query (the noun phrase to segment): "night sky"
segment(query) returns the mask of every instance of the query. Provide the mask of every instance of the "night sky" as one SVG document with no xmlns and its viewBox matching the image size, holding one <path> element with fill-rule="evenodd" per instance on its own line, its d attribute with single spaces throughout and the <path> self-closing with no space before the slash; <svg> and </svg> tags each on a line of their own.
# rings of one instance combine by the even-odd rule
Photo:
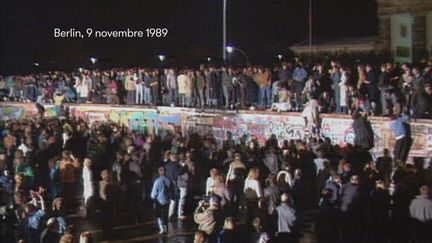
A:
<svg viewBox="0 0 432 243">
<path fill-rule="evenodd" d="M 108 66 L 157 65 L 157 54 L 165 54 L 178 65 L 191 65 L 204 62 L 206 57 L 221 57 L 222 41 L 222 0 L 138 0 L 58 1 L 32 1 L 0 0 L 0 73 L 13 73 L 34 71 L 33 63 L 38 61 L 40 70 L 66 68 L 74 68 L 88 64 L 89 56 L 97 56 L 100 61 L 98 65 Z M 228 43 L 244 50 L 249 54 L 253 63 L 267 62 L 279 53 L 285 53 L 290 45 L 308 39 L 308 0 L 228 0 Z M 314 38 L 321 38 L 364 36 L 377 34 L 376 4 L 374 0 L 314 0 Z M 170 30 L 166 38 L 106 39 L 83 39 L 53 38 L 53 28 L 60 28 L 66 30 L 70 28 L 80 29 L 84 34 L 87 27 L 103 30 L 142 30 L 153 27 L 165 27 Z"/>
</svg>

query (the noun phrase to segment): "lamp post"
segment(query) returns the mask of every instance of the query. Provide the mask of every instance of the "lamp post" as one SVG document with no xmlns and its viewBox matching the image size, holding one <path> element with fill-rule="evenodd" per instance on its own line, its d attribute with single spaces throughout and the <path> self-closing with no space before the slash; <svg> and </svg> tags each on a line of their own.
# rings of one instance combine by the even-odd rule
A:
<svg viewBox="0 0 432 243">
<path fill-rule="evenodd" d="M 222 46 L 223 44 L 222 51 L 222 58 L 225 65 L 226 62 L 226 53 L 225 49 L 227 44 L 227 32 L 226 19 L 227 1 L 228 0 L 223 0 L 223 24 L 222 22 L 223 28 L 223 41 Z"/>
<path fill-rule="evenodd" d="M 250 66 L 250 61 L 248 55 L 242 50 L 238 48 L 231 46 L 227 46 L 226 48 L 226 52 L 231 53 L 232 53 L 235 51 L 241 52 L 244 57 L 246 61 L 246 65 L 249 66 Z"/>
<path fill-rule="evenodd" d="M 313 18 L 312 0 L 309 0 L 309 57 L 311 62 L 312 56 L 312 40 L 313 34 L 312 30 Z"/>
</svg>

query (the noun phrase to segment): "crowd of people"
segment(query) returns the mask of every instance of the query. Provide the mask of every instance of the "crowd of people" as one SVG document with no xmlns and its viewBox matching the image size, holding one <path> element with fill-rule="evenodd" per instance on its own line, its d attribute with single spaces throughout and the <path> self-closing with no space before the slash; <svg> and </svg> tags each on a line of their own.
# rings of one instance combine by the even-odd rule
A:
<svg viewBox="0 0 432 243">
<path fill-rule="evenodd" d="M 169 220 L 194 221 L 197 225 L 194 242 L 224 243 L 242 240 L 246 242 L 296 242 L 302 235 L 306 214 L 314 224 L 314 236 L 318 242 L 430 242 L 432 225 L 432 203 L 431 199 L 432 166 L 428 158 L 416 158 L 413 163 L 406 163 L 403 157 L 393 158 L 386 149 L 383 156 L 374 159 L 368 151 L 374 144 L 366 137 L 358 137 L 354 144 L 341 147 L 316 137 L 305 140 L 278 141 L 273 135 L 262 145 L 252 136 L 235 140 L 227 133 L 227 139 L 220 143 L 210 134 L 182 133 L 180 129 L 155 132 L 151 130 L 143 132 L 129 130 L 125 127 L 111 122 L 95 122 L 91 124 L 77 117 L 45 118 L 41 116 L 0 122 L 0 148 L 1 236 L 2 242 L 90 242 L 92 235 L 85 231 L 78 240 L 75 230 L 68 224 L 67 215 L 83 207 L 87 218 L 98 221 L 102 224 L 104 235 L 108 240 L 114 223 L 123 216 L 135 223 L 143 220 L 137 211 L 153 211 L 160 237 L 170 232 Z M 151 202 L 154 208 L 142 207 Z"/>
<path fill-rule="evenodd" d="M 279 111 L 301 111 L 310 97 L 315 97 L 319 102 L 320 111 L 353 114 L 358 108 L 372 115 L 385 115 L 409 113 L 418 118 L 431 118 L 432 83 L 432 61 L 417 65 L 384 63 L 380 64 L 357 63 L 356 65 L 349 65 L 335 61 L 309 64 L 297 59 L 270 67 L 258 66 L 240 68 L 209 66 L 202 65 L 198 68 L 186 68 L 182 69 L 170 68 L 157 69 L 149 68 L 115 68 L 108 70 L 85 70 L 81 68 L 72 72 L 52 72 L 24 75 L 0 76 L 0 94 L 3 100 L 36 102 L 40 103 L 61 100 L 65 102 L 119 104 L 135 105 L 154 105 L 192 107 L 214 107 L 230 109 L 267 109 Z"/>
</svg>

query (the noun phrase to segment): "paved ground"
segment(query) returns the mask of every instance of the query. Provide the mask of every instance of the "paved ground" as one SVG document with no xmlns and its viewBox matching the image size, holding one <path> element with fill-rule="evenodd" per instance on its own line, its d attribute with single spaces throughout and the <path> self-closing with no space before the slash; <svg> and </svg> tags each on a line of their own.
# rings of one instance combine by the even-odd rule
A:
<svg viewBox="0 0 432 243">
<path fill-rule="evenodd" d="M 95 242 L 109 242 L 118 243 L 122 242 L 131 243 L 137 242 L 152 243 L 162 243 L 166 242 L 185 243 L 193 242 L 193 235 L 197 228 L 196 224 L 193 221 L 193 219 L 189 218 L 185 221 L 181 221 L 175 220 L 169 223 L 169 231 L 167 235 L 161 236 L 157 233 L 158 231 L 156 223 L 153 217 L 152 207 L 149 205 L 145 205 L 141 210 L 137 208 L 136 213 L 140 214 L 141 222 L 132 222 L 135 220 L 125 215 L 119 217 L 117 221 L 113 222 L 114 226 L 110 232 L 110 236 L 105 236 L 102 230 L 101 223 L 96 220 L 89 220 L 84 217 L 82 213 L 71 214 L 67 218 L 69 224 L 73 224 L 78 236 L 80 232 L 91 231 L 94 241 Z M 310 210 L 304 213 L 299 213 L 298 217 L 300 220 L 299 222 L 302 234 L 300 241 L 302 243 L 307 243 L 314 242 L 313 238 L 313 218 L 316 213 L 314 210 Z M 237 225 L 241 233 L 246 233 L 246 225 L 241 222 Z M 246 239 L 247 235 L 243 235 Z"/>
</svg>

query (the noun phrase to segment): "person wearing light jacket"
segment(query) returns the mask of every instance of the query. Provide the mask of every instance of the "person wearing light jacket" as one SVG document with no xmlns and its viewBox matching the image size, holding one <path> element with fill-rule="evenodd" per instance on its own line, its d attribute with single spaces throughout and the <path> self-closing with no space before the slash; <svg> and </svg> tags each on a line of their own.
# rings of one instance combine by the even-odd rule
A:
<svg viewBox="0 0 432 243">
<path fill-rule="evenodd" d="M 170 68 L 172 69 L 169 69 L 166 75 L 166 86 L 168 90 L 169 95 L 168 102 L 172 104 L 170 105 L 177 105 L 178 101 L 177 77 L 174 69 Z"/>
<path fill-rule="evenodd" d="M 93 173 L 91 169 L 92 162 L 90 159 L 86 158 L 84 159 L 83 176 L 83 187 L 84 205 L 86 208 L 89 198 L 94 195 L 94 190 Z"/>
<path fill-rule="evenodd" d="M 415 230 L 415 234 L 417 241 L 415 242 L 430 242 L 431 237 L 430 232 L 431 234 L 432 220 L 432 201 L 429 197 L 429 189 L 427 185 L 420 186 L 420 194 L 416 198 L 412 200 L 409 209 L 411 218 L 413 218 L 415 223 L 414 232 Z"/>
<path fill-rule="evenodd" d="M 127 97 L 126 104 L 129 105 L 134 105 L 135 103 L 135 95 L 136 85 L 134 80 L 133 79 L 133 75 L 130 73 L 132 72 L 128 72 L 126 76 L 125 83 L 125 89 L 127 93 Z"/>
<path fill-rule="evenodd" d="M 221 225 L 221 219 L 220 208 L 218 199 L 215 196 L 210 198 L 209 203 L 204 200 L 200 200 L 199 204 L 194 213 L 194 220 L 198 225 L 198 230 L 202 230 L 208 235 L 210 239 L 215 238 L 217 235 Z"/>
<path fill-rule="evenodd" d="M 297 220 L 296 215 L 296 211 L 289 204 L 289 194 L 285 193 L 281 195 L 281 199 L 282 203 L 275 209 L 275 213 L 277 217 L 278 228 L 277 235 L 277 242 L 292 242 L 293 238 L 294 238 L 293 234 L 296 221 Z"/>
</svg>

